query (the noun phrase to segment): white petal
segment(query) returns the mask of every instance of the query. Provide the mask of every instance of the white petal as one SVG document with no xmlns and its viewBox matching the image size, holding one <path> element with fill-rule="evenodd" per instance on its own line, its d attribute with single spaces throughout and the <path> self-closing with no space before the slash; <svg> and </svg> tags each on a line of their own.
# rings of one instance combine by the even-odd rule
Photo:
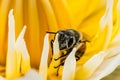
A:
<svg viewBox="0 0 120 80">
<path fill-rule="evenodd" d="M 0 80 L 4 80 L 6 79 L 0 76 Z"/>
<path fill-rule="evenodd" d="M 60 57 L 60 51 L 59 47 L 58 36 L 60 34 L 56 34 L 55 39 L 53 45 L 53 53 L 52 60 L 50 64 L 48 72 L 49 72 L 49 75 L 57 74 L 57 69 L 53 68 L 59 65 L 60 64 L 60 60 L 59 58 L 56 62 L 54 59 L 58 59 L 56 58 Z M 52 70 L 52 71 L 51 72 L 51 70 Z"/>
<path fill-rule="evenodd" d="M 76 80 L 87 80 L 87 78 L 91 76 L 101 64 L 103 61 L 106 55 L 102 50 L 101 52 L 100 52 L 97 54 L 93 56 L 91 57 L 93 58 L 91 58 L 82 66 L 77 70 L 76 76 Z M 82 76 L 82 77 L 81 78 L 81 76 Z"/>
<path fill-rule="evenodd" d="M 13 9 L 11 10 L 10 10 L 8 18 L 8 28 L 9 26 L 8 33 L 8 50 L 6 64 L 6 76 L 7 78 L 11 78 L 19 75 L 19 68 L 18 70 L 19 66 L 20 65 L 16 65 L 19 64 L 19 60 L 18 62 L 16 55 L 17 56 L 15 52 L 15 29 L 14 25 L 15 25 L 13 13 Z"/>
<path fill-rule="evenodd" d="M 9 27 L 8 34 L 8 49 L 9 51 L 13 50 L 14 47 L 13 47 L 15 44 L 15 25 L 13 13 L 13 9 L 11 9 L 8 16 L 8 29 Z"/>
<path fill-rule="evenodd" d="M 43 50 L 42 54 L 41 59 L 39 70 L 40 75 L 43 77 L 43 80 L 47 80 L 47 73 L 48 65 L 48 61 L 49 47 L 49 34 L 46 34 L 45 36 L 44 43 Z"/>
<path fill-rule="evenodd" d="M 21 74 L 22 72 L 23 74 L 29 71 L 27 70 L 30 70 L 30 57 L 28 52 L 26 46 L 24 39 L 24 35 L 26 30 L 26 26 L 24 26 L 19 36 L 16 41 L 16 46 L 15 44 L 16 48 L 16 53 L 21 55 L 20 59 L 21 57 L 20 61 L 21 65 L 20 63 L 21 70 Z"/>
<path fill-rule="evenodd" d="M 107 7 L 106 7 L 106 11 L 103 17 L 101 18 L 101 21 L 100 21 L 100 28 L 98 34 L 99 37 L 98 37 L 97 42 L 100 46 L 98 47 L 103 48 L 103 50 L 106 49 L 108 47 L 111 37 L 112 34 L 113 23 L 112 23 L 112 9 L 113 9 L 113 3 L 114 1 L 113 0 L 107 0 Z M 101 42 L 100 42 L 101 39 Z M 102 43 L 101 42 L 102 42 Z M 101 45 L 102 44 L 102 45 Z"/>
<path fill-rule="evenodd" d="M 20 78 L 14 79 L 17 80 L 44 80 L 42 78 L 37 71 L 32 69 L 33 70 L 31 70 L 24 76 Z"/>
<path fill-rule="evenodd" d="M 117 9 L 119 12 L 120 10 L 120 0 L 118 0 Z"/>
<path fill-rule="evenodd" d="M 120 54 L 118 55 L 117 55 L 113 57 L 109 58 L 104 61 L 103 62 L 101 65 L 96 71 L 88 80 L 99 80 L 108 75 L 115 70 L 118 65 L 120 65 Z"/>
<path fill-rule="evenodd" d="M 64 65 L 63 73 L 62 76 L 62 80 L 74 80 L 76 67 L 76 60 L 75 55 L 76 49 L 75 47 L 66 59 Z"/>
<path fill-rule="evenodd" d="M 114 46 L 116 47 L 112 47 L 106 50 L 106 54 L 107 53 L 109 54 L 105 57 L 108 58 L 118 55 L 119 53 L 120 55 L 120 46 Z"/>
<path fill-rule="evenodd" d="M 56 34 L 55 40 L 53 44 L 53 52 L 54 54 L 52 55 L 59 55 L 60 49 L 59 48 L 58 35 L 60 34 Z"/>
<path fill-rule="evenodd" d="M 104 60 L 105 54 L 104 52 L 99 52 L 99 53 L 95 55 L 84 64 L 84 66 L 85 70 L 89 73 L 88 76 L 92 75 L 92 73 L 94 73 L 96 69 L 100 66 L 103 60 Z"/>
<path fill-rule="evenodd" d="M 110 42 L 109 47 L 118 46 L 120 45 L 120 32 L 118 32 L 113 40 Z"/>
<path fill-rule="evenodd" d="M 20 40 L 24 38 L 24 35 L 27 27 L 25 25 L 23 28 L 16 41 L 16 44 L 19 43 Z"/>
</svg>

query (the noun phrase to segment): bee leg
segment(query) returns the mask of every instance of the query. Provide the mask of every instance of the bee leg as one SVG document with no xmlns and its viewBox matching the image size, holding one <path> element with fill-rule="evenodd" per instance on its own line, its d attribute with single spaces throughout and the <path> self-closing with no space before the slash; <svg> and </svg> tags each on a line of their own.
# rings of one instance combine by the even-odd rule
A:
<svg viewBox="0 0 120 80">
<path fill-rule="evenodd" d="M 64 61 L 63 63 L 61 63 L 57 66 L 54 67 L 55 69 L 61 67 L 59 66 L 63 66 L 64 65 Z"/>
<path fill-rule="evenodd" d="M 65 58 L 63 58 L 63 60 L 62 58 L 60 62 L 62 63 L 59 67 L 58 67 L 56 76 L 60 75 L 59 74 L 59 72 L 60 66 L 63 66 L 64 64 Z"/>
<path fill-rule="evenodd" d="M 84 52 L 82 52 L 78 50 L 75 54 L 76 60 L 77 61 L 83 56 Z"/>
<path fill-rule="evenodd" d="M 72 48 L 68 50 L 67 49 L 67 53 L 62 55 L 60 57 L 53 59 L 56 61 L 62 58 L 67 56 L 72 50 Z"/>
<path fill-rule="evenodd" d="M 53 56 L 53 44 L 54 40 L 51 40 L 51 42 L 52 54 Z"/>
<path fill-rule="evenodd" d="M 60 75 L 59 74 L 59 71 L 60 67 L 58 67 L 56 76 Z"/>
<path fill-rule="evenodd" d="M 50 42 L 52 50 L 52 55 L 53 57 L 53 44 L 54 40 L 51 40 Z M 51 56 L 51 61 L 52 59 L 52 58 Z"/>
<path fill-rule="evenodd" d="M 64 62 L 61 62 L 58 66 L 54 67 L 56 69 L 57 67 L 57 72 L 56 76 L 60 75 L 59 74 L 60 65 L 61 66 L 65 65 L 64 64 Z"/>
<path fill-rule="evenodd" d="M 75 55 L 76 61 L 77 61 L 81 58 L 79 56 Z"/>
<path fill-rule="evenodd" d="M 56 61 L 68 55 L 69 54 L 63 54 L 65 55 L 61 55 L 60 57 L 53 59 Z"/>
<path fill-rule="evenodd" d="M 82 40 L 78 41 L 81 43 L 90 42 L 89 40 L 85 40 L 81 41 Z"/>
</svg>

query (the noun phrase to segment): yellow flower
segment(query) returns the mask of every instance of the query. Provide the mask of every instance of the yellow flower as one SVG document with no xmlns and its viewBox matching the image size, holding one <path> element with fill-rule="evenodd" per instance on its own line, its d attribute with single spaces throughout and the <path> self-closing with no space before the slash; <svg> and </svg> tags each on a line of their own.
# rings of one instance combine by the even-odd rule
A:
<svg viewBox="0 0 120 80">
<path fill-rule="evenodd" d="M 40 1 L 34 0 L 28 0 L 24 1 L 20 0 L 15 0 L 13 4 L 10 0 L 2 0 L 0 4 L 0 41 L 0 80 L 14 80 L 12 79 L 19 80 L 99 80 L 103 78 L 113 72 L 120 64 L 120 0 L 90 0 L 92 1 L 86 0 L 82 1 L 82 0 L 77 1 L 67 0 L 39 0 Z M 57 33 L 53 44 L 53 51 L 52 60 L 50 61 L 51 54 L 50 41 L 52 37 L 50 34 L 46 34 L 46 31 L 50 31 L 55 32 L 61 29 L 67 29 L 69 28 L 74 29 L 83 33 L 83 36 L 87 39 L 91 41 L 86 44 L 87 48 L 84 54 L 79 61 L 76 62 L 75 55 L 77 49 L 75 46 L 65 60 L 64 66 L 61 66 L 58 72 L 59 75 L 57 76 L 57 71 L 54 67 L 60 64 L 60 59 L 56 61 L 54 59 L 59 57 L 61 52 L 59 48 L 58 35 Z M 7 19 L 8 21 L 8 29 L 7 26 Z M 8 33 L 8 39 L 6 38 Z M 25 39 L 23 38 L 25 33 Z M 8 20 L 7 18 L 8 15 Z"/>
</svg>

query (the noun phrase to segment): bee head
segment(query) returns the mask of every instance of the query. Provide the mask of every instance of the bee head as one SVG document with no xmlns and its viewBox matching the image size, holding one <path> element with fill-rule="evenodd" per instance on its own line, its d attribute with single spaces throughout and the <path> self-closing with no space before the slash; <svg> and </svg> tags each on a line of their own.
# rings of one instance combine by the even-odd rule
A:
<svg viewBox="0 0 120 80">
<path fill-rule="evenodd" d="M 57 32 L 48 32 L 46 33 L 54 34 L 58 33 L 59 34 L 58 37 L 59 46 L 60 50 L 73 48 L 76 44 L 78 41 L 79 43 L 80 35 L 77 31 L 76 31 L 72 29 L 68 29 L 66 30 L 60 30 Z M 55 37 L 56 37 L 56 36 L 55 35 Z M 54 37 L 54 39 L 55 39 L 55 38 Z"/>
<path fill-rule="evenodd" d="M 59 46 L 60 50 L 73 48 L 78 41 L 79 41 L 79 37 L 80 37 L 78 33 L 73 30 L 69 29 L 67 30 L 63 30 L 56 32 L 59 34 L 58 38 Z"/>
</svg>

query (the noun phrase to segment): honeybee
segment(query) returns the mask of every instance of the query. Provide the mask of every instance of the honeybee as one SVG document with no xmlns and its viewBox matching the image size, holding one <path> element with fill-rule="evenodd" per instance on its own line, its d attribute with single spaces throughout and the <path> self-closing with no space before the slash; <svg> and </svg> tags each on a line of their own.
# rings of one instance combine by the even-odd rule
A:
<svg viewBox="0 0 120 80">
<path fill-rule="evenodd" d="M 58 38 L 59 47 L 61 54 L 62 52 L 61 56 L 53 60 L 55 60 L 56 61 L 60 59 L 60 64 L 59 65 L 54 67 L 55 68 L 57 68 L 58 70 L 57 69 L 57 74 L 58 76 L 58 71 L 60 67 L 61 66 L 63 66 L 65 62 L 66 57 L 67 57 L 75 46 L 77 49 L 76 53 L 75 54 L 76 61 L 77 61 L 82 57 L 85 52 L 86 48 L 86 42 L 90 42 L 88 40 L 84 40 L 83 37 L 82 33 L 72 29 L 68 29 L 64 30 L 60 30 L 57 32 L 46 32 L 51 34 L 55 34 L 57 33 L 58 35 L 59 33 Z M 51 44 L 52 50 L 53 52 L 53 44 L 54 40 L 52 40 L 51 39 Z M 56 35 L 54 37 L 55 40 Z"/>
</svg>

